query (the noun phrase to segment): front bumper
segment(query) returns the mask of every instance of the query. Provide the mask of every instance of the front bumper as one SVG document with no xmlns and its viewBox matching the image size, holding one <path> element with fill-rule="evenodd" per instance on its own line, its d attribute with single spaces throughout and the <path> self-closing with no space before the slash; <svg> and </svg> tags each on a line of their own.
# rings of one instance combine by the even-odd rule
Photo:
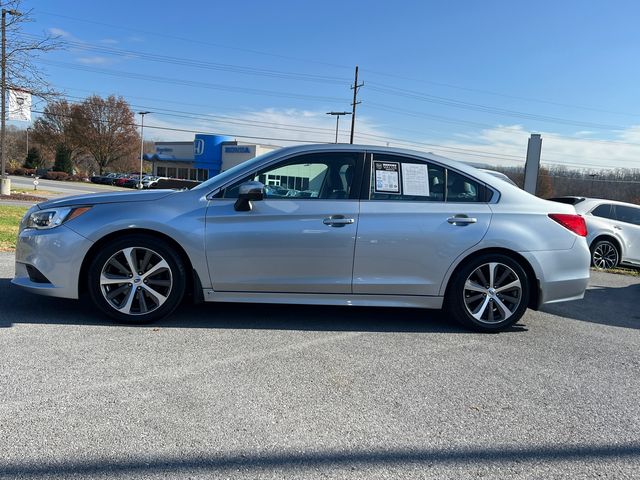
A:
<svg viewBox="0 0 640 480">
<path fill-rule="evenodd" d="M 90 247 L 93 243 L 62 224 L 61 226 L 48 230 L 26 229 L 20 232 L 17 240 L 15 274 L 11 283 L 33 293 L 56 297 L 77 299 L 79 295 L 78 288 L 81 265 Z M 32 266 L 44 276 L 48 282 L 35 282 L 30 277 L 26 266 Z"/>
</svg>

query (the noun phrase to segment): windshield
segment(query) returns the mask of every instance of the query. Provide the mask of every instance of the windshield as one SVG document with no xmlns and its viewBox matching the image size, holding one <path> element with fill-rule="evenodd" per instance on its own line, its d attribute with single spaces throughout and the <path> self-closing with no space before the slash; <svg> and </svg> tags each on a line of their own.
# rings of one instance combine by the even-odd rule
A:
<svg viewBox="0 0 640 480">
<path fill-rule="evenodd" d="M 226 180 L 230 179 L 236 176 L 236 174 L 244 172 L 246 170 L 251 170 L 256 165 L 260 164 L 264 159 L 273 155 L 280 150 L 276 150 L 257 156 L 252 159 L 243 162 L 219 174 L 196 186 L 192 190 L 207 188 L 210 189 L 215 184 L 222 184 L 226 182 Z"/>
</svg>

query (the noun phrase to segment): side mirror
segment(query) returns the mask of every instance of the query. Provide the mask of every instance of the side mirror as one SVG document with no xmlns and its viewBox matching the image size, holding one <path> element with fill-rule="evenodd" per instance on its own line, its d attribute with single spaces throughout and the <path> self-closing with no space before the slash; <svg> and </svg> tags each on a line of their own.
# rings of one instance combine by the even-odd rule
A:
<svg viewBox="0 0 640 480">
<path fill-rule="evenodd" d="M 235 203 L 234 207 L 236 211 L 250 211 L 252 207 L 251 201 L 261 201 L 264 199 L 265 187 L 261 182 L 255 181 L 249 181 L 239 185 L 239 190 L 238 199 Z"/>
</svg>

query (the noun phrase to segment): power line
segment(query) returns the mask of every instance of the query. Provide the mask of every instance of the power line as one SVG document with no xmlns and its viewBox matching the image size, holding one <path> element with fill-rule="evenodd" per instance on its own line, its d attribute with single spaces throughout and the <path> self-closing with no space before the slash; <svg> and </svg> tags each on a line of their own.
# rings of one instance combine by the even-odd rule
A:
<svg viewBox="0 0 640 480">
<path fill-rule="evenodd" d="M 192 80 L 184 80 L 172 78 L 114 70 L 96 67 L 91 67 L 64 62 L 39 59 L 39 62 L 44 64 L 67 69 L 82 71 L 138 80 L 146 81 L 150 81 L 174 85 L 233 92 L 272 97 L 301 99 L 305 100 L 327 102 L 345 102 L 345 98 L 333 97 L 327 97 L 311 95 L 288 93 L 265 90 L 208 83 Z"/>
<path fill-rule="evenodd" d="M 603 124 L 599 124 L 544 115 L 535 114 L 462 101 L 445 97 L 430 95 L 419 92 L 393 87 L 383 87 L 379 84 L 371 83 L 368 87 L 373 91 L 408 98 L 415 100 L 449 106 L 456 108 L 477 111 L 497 115 L 509 116 L 517 118 L 569 125 L 606 130 L 623 130 L 625 127 Z"/>
<path fill-rule="evenodd" d="M 72 20 L 75 21 L 108 27 L 110 29 L 115 29 L 133 32 L 137 34 L 149 35 L 166 39 L 171 39 L 194 44 L 244 52 L 248 53 L 301 62 L 333 67 L 343 69 L 351 69 L 352 67 L 306 58 L 302 58 L 278 54 L 252 49 L 215 43 L 206 41 L 202 41 L 169 34 L 165 32 L 159 33 L 155 31 L 142 30 L 137 27 L 129 27 L 122 25 L 118 25 L 70 16 L 52 12 L 38 11 L 39 14 Z"/>
<path fill-rule="evenodd" d="M 512 99 L 557 106 L 576 109 L 633 117 L 638 118 L 640 114 L 634 113 L 615 111 L 597 107 L 572 104 L 523 96 L 501 93 L 493 91 L 455 85 L 448 83 L 431 81 L 423 79 L 419 79 L 383 72 L 367 69 L 366 72 L 370 74 L 425 84 L 439 86 L 464 91 L 489 95 Z M 388 86 L 384 84 L 379 84 L 382 86 Z"/>
<path fill-rule="evenodd" d="M 295 72 L 290 72 L 237 65 L 212 62 L 181 57 L 176 57 L 126 49 L 121 49 L 84 42 L 69 40 L 64 40 L 60 43 L 76 49 L 110 55 L 128 59 L 141 60 L 166 64 L 192 67 L 200 69 L 220 71 L 285 79 L 342 85 L 349 85 L 349 80 L 345 78 Z M 38 40 L 43 38 L 29 34 L 21 34 L 25 38 Z"/>
</svg>

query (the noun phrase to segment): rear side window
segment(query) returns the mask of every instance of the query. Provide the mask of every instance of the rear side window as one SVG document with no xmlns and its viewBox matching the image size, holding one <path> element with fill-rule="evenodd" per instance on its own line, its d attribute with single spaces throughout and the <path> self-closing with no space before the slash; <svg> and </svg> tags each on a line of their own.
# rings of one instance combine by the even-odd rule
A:
<svg viewBox="0 0 640 480">
<path fill-rule="evenodd" d="M 636 208 L 628 206 L 616 205 L 615 210 L 617 220 L 627 223 L 638 225 L 640 225 L 640 208 Z"/>
<path fill-rule="evenodd" d="M 374 154 L 369 163 L 370 168 L 368 192 L 370 200 L 416 201 L 479 202 L 488 202 L 493 193 L 482 184 L 464 175 L 441 166 L 411 158 L 384 154 Z"/>
<path fill-rule="evenodd" d="M 454 171 L 448 170 L 447 173 L 447 185 L 446 200 L 449 202 L 478 202 L 482 201 L 480 193 L 480 185 L 475 181 L 465 176 Z"/>
<path fill-rule="evenodd" d="M 614 219 L 613 211 L 612 206 L 611 204 L 601 204 L 593 210 L 592 210 L 591 214 L 598 217 L 610 219 Z"/>
</svg>

